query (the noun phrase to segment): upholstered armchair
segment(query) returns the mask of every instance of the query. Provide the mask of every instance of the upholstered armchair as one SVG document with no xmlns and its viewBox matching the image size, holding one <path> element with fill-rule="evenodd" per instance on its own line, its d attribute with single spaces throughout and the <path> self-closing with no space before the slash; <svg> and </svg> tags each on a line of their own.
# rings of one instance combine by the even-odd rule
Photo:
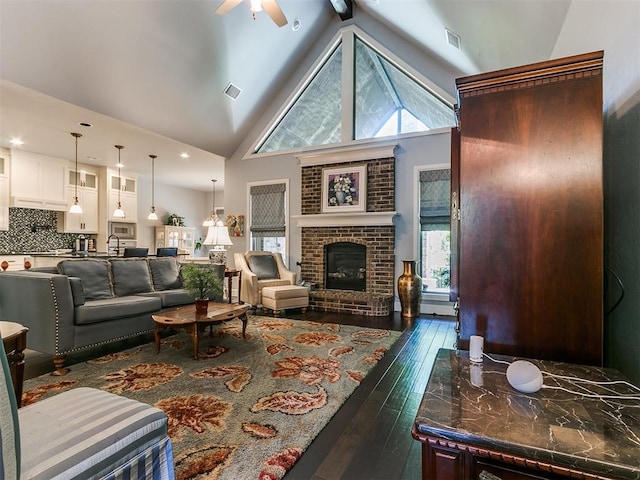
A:
<svg viewBox="0 0 640 480">
<path fill-rule="evenodd" d="M 171 442 L 167 434 L 168 422 L 166 414 L 158 408 L 130 399 L 94 388 L 74 388 L 18 409 L 4 348 L 0 341 L 0 472 L 0 478 L 8 480 L 92 479 L 128 478 L 135 480 L 145 480 L 150 479 L 171 480 L 175 477 Z"/>
<path fill-rule="evenodd" d="M 281 254 L 263 251 L 248 251 L 243 254 L 239 253 L 234 253 L 235 268 L 241 271 L 241 296 L 240 300 L 245 303 L 250 304 L 253 309 L 262 304 L 262 288 L 268 286 L 296 285 L 296 273 L 288 270 L 283 261 Z"/>
</svg>

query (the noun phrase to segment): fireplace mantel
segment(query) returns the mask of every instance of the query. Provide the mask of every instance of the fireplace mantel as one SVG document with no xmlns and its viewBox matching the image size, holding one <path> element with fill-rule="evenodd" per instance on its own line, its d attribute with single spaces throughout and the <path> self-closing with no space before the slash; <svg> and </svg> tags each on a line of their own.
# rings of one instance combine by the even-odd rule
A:
<svg viewBox="0 0 640 480">
<path fill-rule="evenodd" d="M 371 212 L 349 213 L 312 214 L 292 216 L 292 219 L 297 220 L 297 227 L 320 227 L 343 226 L 378 226 L 393 225 L 395 217 L 399 215 L 394 211 L 388 212 Z"/>
</svg>

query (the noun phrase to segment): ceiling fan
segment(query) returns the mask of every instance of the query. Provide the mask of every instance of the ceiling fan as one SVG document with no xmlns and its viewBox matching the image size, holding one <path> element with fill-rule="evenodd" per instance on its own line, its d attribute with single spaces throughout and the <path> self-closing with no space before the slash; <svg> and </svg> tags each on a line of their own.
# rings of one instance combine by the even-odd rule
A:
<svg viewBox="0 0 640 480">
<path fill-rule="evenodd" d="M 255 20 L 256 14 L 264 9 L 277 26 L 281 27 L 287 24 L 287 20 L 281 9 L 275 0 L 250 0 L 250 7 Z M 216 8 L 215 13 L 220 15 L 224 15 L 230 11 L 242 2 L 242 0 L 223 0 L 222 4 Z"/>
</svg>

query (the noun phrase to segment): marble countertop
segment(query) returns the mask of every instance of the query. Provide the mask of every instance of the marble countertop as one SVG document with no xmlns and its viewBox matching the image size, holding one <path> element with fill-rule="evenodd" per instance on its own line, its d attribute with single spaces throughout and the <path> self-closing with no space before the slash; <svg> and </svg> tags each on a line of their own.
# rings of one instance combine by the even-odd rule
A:
<svg viewBox="0 0 640 480">
<path fill-rule="evenodd" d="M 415 429 L 426 435 L 529 458 L 561 466 L 618 478 L 640 479 L 640 399 L 640 392 L 622 384 L 602 386 L 592 385 L 572 379 L 562 379 L 544 375 L 544 387 L 536 393 L 528 394 L 518 392 L 509 385 L 506 378 L 507 364 L 496 363 L 485 357 L 481 364 L 470 363 L 468 352 L 440 349 L 415 420 Z M 625 380 L 616 370 L 547 361 L 530 360 L 544 372 L 594 381 Z M 548 387 L 560 387 L 576 392 L 592 392 L 600 395 L 635 394 L 636 399 L 595 399 Z M 489 354 L 493 359 L 511 362 L 516 358 Z"/>
</svg>

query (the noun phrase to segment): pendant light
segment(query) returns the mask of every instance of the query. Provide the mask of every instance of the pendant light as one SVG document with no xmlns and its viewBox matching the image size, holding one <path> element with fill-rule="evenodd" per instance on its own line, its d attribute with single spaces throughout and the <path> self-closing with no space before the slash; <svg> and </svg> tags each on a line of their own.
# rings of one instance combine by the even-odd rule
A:
<svg viewBox="0 0 640 480">
<path fill-rule="evenodd" d="M 69 213 L 78 214 L 82 214 L 82 209 L 79 204 L 78 193 L 78 183 L 79 179 L 78 164 L 78 138 L 82 137 L 82 134 L 73 132 L 71 134 L 75 139 L 75 186 L 75 193 L 74 202 L 69 209 Z"/>
<path fill-rule="evenodd" d="M 118 150 L 118 178 L 119 182 L 118 195 L 118 200 L 116 208 L 112 216 L 116 218 L 125 218 L 126 215 L 121 206 L 121 191 L 122 187 L 121 168 L 122 165 L 120 156 L 121 154 L 121 150 L 125 147 L 121 145 L 114 145 Z"/>
<path fill-rule="evenodd" d="M 151 205 L 150 212 L 147 218 L 149 220 L 155 221 L 159 219 L 155 211 L 154 200 L 154 195 L 155 173 L 154 175 L 155 167 L 155 159 L 158 157 L 155 155 L 149 155 L 152 161 L 152 200 Z"/>
<path fill-rule="evenodd" d="M 217 180 L 213 179 L 212 180 L 212 210 L 210 216 L 203 222 L 202 226 L 209 227 L 214 226 L 216 223 L 218 219 L 215 210 L 215 184 Z"/>
</svg>

